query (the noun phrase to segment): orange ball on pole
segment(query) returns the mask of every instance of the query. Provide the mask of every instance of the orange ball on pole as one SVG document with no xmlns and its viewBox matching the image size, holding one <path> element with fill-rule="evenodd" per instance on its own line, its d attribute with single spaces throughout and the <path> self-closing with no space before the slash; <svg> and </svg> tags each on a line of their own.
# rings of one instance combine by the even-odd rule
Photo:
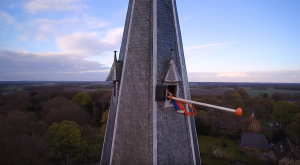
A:
<svg viewBox="0 0 300 165">
<path fill-rule="evenodd" d="M 241 116 L 242 114 L 242 109 L 241 108 L 237 108 L 235 113 L 237 117 L 238 116 Z"/>
</svg>

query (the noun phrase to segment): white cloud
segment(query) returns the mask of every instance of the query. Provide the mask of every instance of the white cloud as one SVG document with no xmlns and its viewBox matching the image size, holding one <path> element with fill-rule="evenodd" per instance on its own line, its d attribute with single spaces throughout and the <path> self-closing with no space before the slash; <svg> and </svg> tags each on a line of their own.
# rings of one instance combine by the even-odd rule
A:
<svg viewBox="0 0 300 165">
<path fill-rule="evenodd" d="M 87 81 L 104 80 L 107 75 L 110 68 L 98 62 L 90 61 L 79 58 L 71 54 L 62 56 L 62 53 L 33 53 L 25 51 L 18 51 L 0 50 L 0 81 L 7 81 L 12 80 L 16 81 L 29 80 L 55 80 L 59 81 L 70 80 L 83 80 Z"/>
<path fill-rule="evenodd" d="M 35 39 L 40 40 L 47 40 L 49 35 L 57 33 L 56 29 L 50 24 L 44 24 L 40 25 L 35 36 Z"/>
<path fill-rule="evenodd" d="M 53 24 L 64 23 L 75 23 L 81 21 L 77 18 L 68 18 L 56 20 L 54 20 L 42 18 L 43 19 L 36 19 L 36 22 L 50 24 L 55 25 Z"/>
<path fill-rule="evenodd" d="M 78 80 L 93 81 L 103 81 L 109 72 L 110 67 L 106 67 L 103 63 L 85 60 L 73 54 L 51 52 L 47 53 L 33 53 L 26 51 L 18 51 L 0 50 L 0 81 L 9 81 L 34 80 L 38 81 L 47 80 L 66 81 L 64 80 L 74 81 Z M 266 72 L 259 71 L 237 72 L 188 72 L 189 81 L 192 82 L 277 82 L 296 83 L 300 83 L 300 70 L 281 70 L 277 71 L 264 71 Z"/>
<path fill-rule="evenodd" d="M 236 72 L 188 72 L 188 77 L 190 82 L 272 82 L 293 83 L 300 83 L 300 70 L 281 70 L 277 71 L 258 71 Z"/>
<path fill-rule="evenodd" d="M 52 11 L 50 12 L 57 11 L 67 11 L 69 10 L 74 11 L 82 10 L 80 9 L 87 7 L 84 5 L 76 4 L 77 0 L 32 0 L 24 5 L 23 8 L 28 12 L 32 14 L 36 14 L 37 12 L 46 11 Z"/>
<path fill-rule="evenodd" d="M 4 21 L 10 24 L 11 24 L 15 23 L 15 19 L 10 15 L 6 12 L 4 11 L 0 11 L 0 20 L 3 20 L 0 22 Z"/>
<path fill-rule="evenodd" d="M 64 29 L 70 29 L 70 26 L 77 27 L 73 25 L 81 21 L 77 18 L 66 18 L 64 19 L 55 20 L 47 19 L 36 19 L 34 23 L 35 23 L 37 28 L 36 31 L 34 38 L 37 40 L 48 40 L 63 34 L 67 31 L 70 31 Z"/>
<path fill-rule="evenodd" d="M 235 72 L 227 72 L 223 73 L 220 73 L 215 76 L 219 77 L 245 77 L 249 76 L 245 73 Z"/>
<path fill-rule="evenodd" d="M 87 33 L 91 29 L 107 27 L 111 23 L 99 17 L 94 17 L 93 13 L 93 9 L 85 5 L 81 5 L 84 3 L 82 1 L 74 0 L 29 0 L 29 1 L 17 6 L 21 6 L 26 12 L 33 14 L 38 14 L 28 17 L 29 16 L 22 17 L 22 20 L 27 19 L 24 21 L 16 22 L 13 17 L 6 12 L 0 10 L 0 19 L 8 25 L 2 26 L 8 29 L 13 28 L 9 25 L 12 24 L 17 31 L 15 33 L 19 40 L 24 42 L 41 41 L 46 41 L 49 43 L 59 37 L 76 32 L 83 32 Z M 48 14 L 41 13 L 47 11 L 52 12 Z M 16 7 L 13 4 L 12 7 Z"/>
<path fill-rule="evenodd" d="M 186 47 L 184 48 L 185 54 L 189 55 L 198 54 L 200 52 L 202 52 L 208 50 L 219 49 L 232 44 L 235 42 L 226 42 L 224 43 L 219 43 L 209 44 L 201 45 Z"/>
<path fill-rule="evenodd" d="M 110 23 L 103 20 L 97 19 L 99 18 L 91 17 L 84 17 L 83 21 L 84 20 L 87 27 L 90 28 L 100 28 L 105 27 L 110 24 Z"/>
<path fill-rule="evenodd" d="M 111 70 L 87 70 L 89 71 L 85 71 L 71 72 L 66 72 L 60 71 L 57 73 L 67 73 L 65 74 L 72 73 L 107 73 Z"/>
<path fill-rule="evenodd" d="M 67 33 L 72 33 L 72 29 L 74 31 L 79 30 L 83 28 L 100 28 L 109 25 L 109 23 L 93 17 L 85 17 L 81 18 L 66 18 L 57 20 L 45 19 L 37 19 L 35 20 L 37 29 L 34 38 L 37 40 L 48 40 L 54 38 L 52 37 L 56 37 L 64 35 Z"/>
<path fill-rule="evenodd" d="M 106 59 L 101 63 L 106 64 L 112 65 L 110 64 L 112 64 L 114 59 L 112 58 L 108 58 Z"/>
<path fill-rule="evenodd" d="M 82 29 L 89 28 L 101 28 L 106 26 L 110 24 L 109 23 L 100 19 L 92 17 L 87 17 L 85 16 L 81 18 L 76 17 L 72 18 L 67 18 L 55 20 L 48 19 L 42 18 L 44 19 L 35 19 L 35 23 L 37 28 L 36 33 L 34 37 L 37 40 L 49 40 L 55 37 L 61 36 L 66 34 L 67 33 L 72 33 L 72 31 L 82 31 Z"/>
<path fill-rule="evenodd" d="M 121 42 L 123 28 L 117 28 L 109 31 L 103 36 L 101 38 L 97 32 L 83 33 L 79 32 L 68 35 L 61 37 L 56 40 L 57 44 L 64 53 L 70 53 L 82 56 L 87 57 L 95 55 L 99 55 L 104 52 L 112 49 L 118 47 L 118 46 Z"/>
</svg>

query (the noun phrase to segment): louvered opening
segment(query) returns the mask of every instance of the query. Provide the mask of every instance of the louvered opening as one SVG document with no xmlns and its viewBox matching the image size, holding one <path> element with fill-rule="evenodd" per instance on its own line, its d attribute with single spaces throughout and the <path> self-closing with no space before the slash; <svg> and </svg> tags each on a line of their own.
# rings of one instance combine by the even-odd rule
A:
<svg viewBox="0 0 300 165">
<path fill-rule="evenodd" d="M 167 85 L 167 88 L 170 93 L 174 96 L 176 97 L 177 93 L 177 85 Z M 169 97 L 168 100 L 170 100 Z"/>
</svg>

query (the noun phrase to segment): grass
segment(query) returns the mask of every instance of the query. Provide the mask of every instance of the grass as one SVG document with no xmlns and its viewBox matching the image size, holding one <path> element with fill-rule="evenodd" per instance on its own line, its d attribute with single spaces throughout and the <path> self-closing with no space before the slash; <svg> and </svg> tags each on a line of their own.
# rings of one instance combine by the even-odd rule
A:
<svg viewBox="0 0 300 165">
<path fill-rule="evenodd" d="M 238 140 L 227 139 L 218 137 L 214 137 L 199 135 L 198 138 L 198 142 L 200 149 L 201 154 L 202 162 L 206 164 L 221 164 L 216 161 L 217 160 L 212 159 L 211 160 L 209 156 L 210 154 L 211 156 L 213 147 L 217 144 L 221 145 L 222 143 L 222 141 L 226 141 L 228 146 L 229 147 L 223 148 L 222 149 L 222 150 L 228 153 L 232 152 L 234 156 L 234 159 L 237 160 L 245 162 L 252 163 L 252 161 L 243 153 L 241 153 L 238 147 L 239 145 L 237 141 Z M 226 163 L 228 164 L 228 162 L 226 161 L 220 161 Z"/>
<path fill-rule="evenodd" d="M 201 163 L 208 165 L 228 165 L 228 163 L 229 162 L 220 160 L 212 159 L 211 159 L 209 154 L 200 153 L 201 159 Z"/>
</svg>

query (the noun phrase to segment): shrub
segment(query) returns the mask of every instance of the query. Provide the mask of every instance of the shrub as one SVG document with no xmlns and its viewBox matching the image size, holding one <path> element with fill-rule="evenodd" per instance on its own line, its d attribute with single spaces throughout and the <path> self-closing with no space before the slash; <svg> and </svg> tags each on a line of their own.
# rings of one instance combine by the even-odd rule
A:
<svg viewBox="0 0 300 165">
<path fill-rule="evenodd" d="M 226 141 L 222 141 L 221 146 L 224 148 L 228 147 L 227 142 Z"/>
</svg>

